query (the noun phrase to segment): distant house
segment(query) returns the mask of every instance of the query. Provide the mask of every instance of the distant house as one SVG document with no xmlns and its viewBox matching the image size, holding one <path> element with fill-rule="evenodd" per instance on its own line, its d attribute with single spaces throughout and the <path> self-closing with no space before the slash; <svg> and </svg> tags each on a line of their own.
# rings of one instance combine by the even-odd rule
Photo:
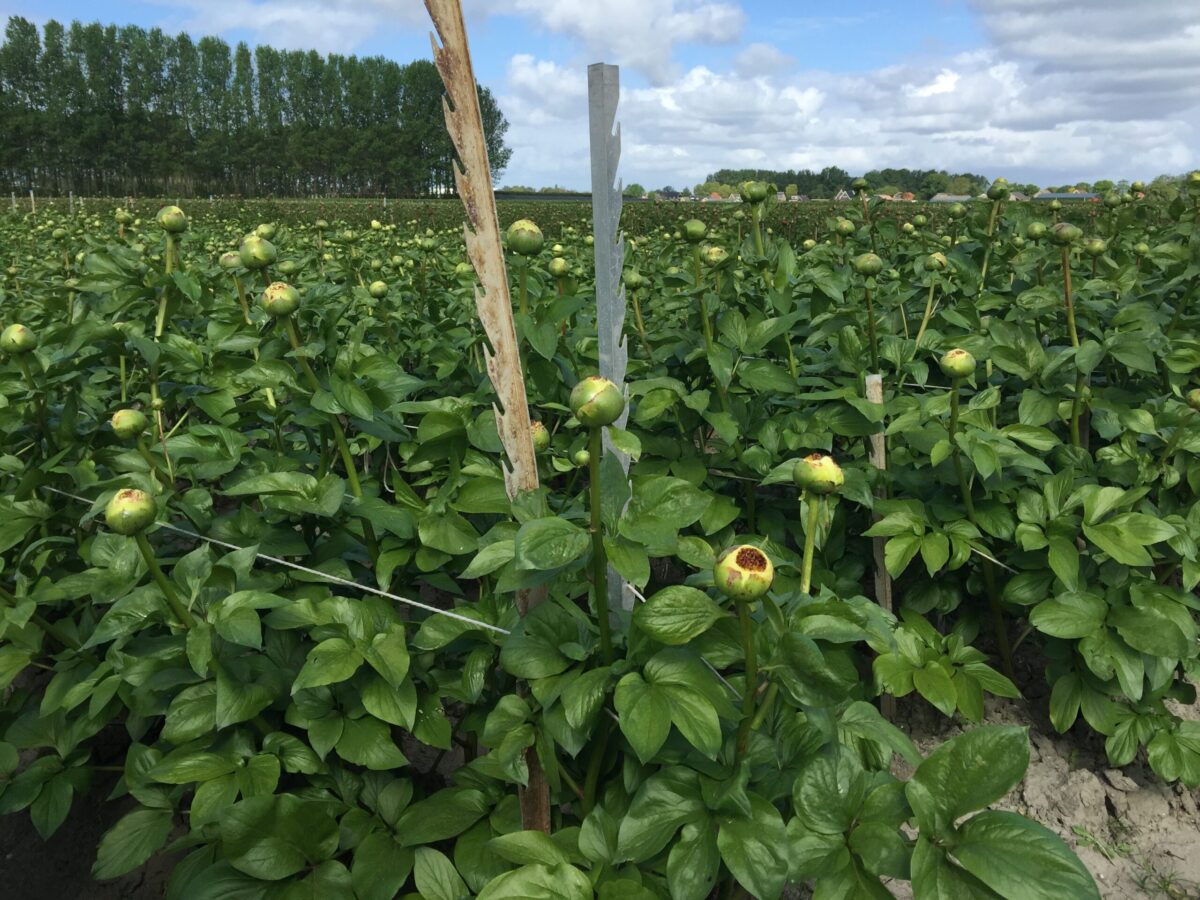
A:
<svg viewBox="0 0 1200 900">
<path fill-rule="evenodd" d="M 777 191 L 776 198 L 777 202 L 785 202 L 787 199 L 785 192 L 781 191 Z"/>
<path fill-rule="evenodd" d="M 1035 200 L 1084 201 L 1097 201 L 1101 199 L 1101 195 L 1097 193 L 1071 192 L 1052 192 L 1043 190 L 1037 193 L 1033 199 Z"/>
<path fill-rule="evenodd" d="M 916 199 L 914 192 L 906 192 L 897 193 L 893 198 L 895 201 L 908 202 L 914 202 Z"/>
<path fill-rule="evenodd" d="M 790 202 L 797 202 L 808 201 L 809 197 L 806 195 L 794 195 L 790 198 Z"/>
<path fill-rule="evenodd" d="M 848 201 L 852 199 L 850 194 L 844 189 L 840 190 L 834 198 L 833 197 L 834 201 Z"/>
<path fill-rule="evenodd" d="M 742 199 L 740 194 L 735 192 L 730 194 L 726 199 L 730 202 L 740 203 Z"/>
<path fill-rule="evenodd" d="M 936 194 L 931 198 L 930 202 L 943 203 L 967 202 L 973 199 L 970 195 L 956 195 L 942 192 Z"/>
<path fill-rule="evenodd" d="M 1009 199 L 1016 201 L 1023 202 L 1029 201 L 1030 197 L 1022 192 L 1012 191 Z"/>
<path fill-rule="evenodd" d="M 661 200 L 668 200 L 672 201 L 679 200 L 681 196 L 680 192 L 672 190 L 665 190 L 657 192 L 657 198 Z"/>
<path fill-rule="evenodd" d="M 892 201 L 896 199 L 893 195 L 885 194 L 880 194 L 876 195 L 876 199 L 887 201 Z"/>
</svg>

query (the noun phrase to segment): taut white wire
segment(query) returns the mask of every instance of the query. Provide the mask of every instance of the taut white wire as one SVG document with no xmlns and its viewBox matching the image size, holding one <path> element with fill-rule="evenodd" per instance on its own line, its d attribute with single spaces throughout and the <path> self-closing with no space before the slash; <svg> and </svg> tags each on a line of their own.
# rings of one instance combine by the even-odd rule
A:
<svg viewBox="0 0 1200 900">
<path fill-rule="evenodd" d="M 343 586 L 366 592 L 405 604 L 434 614 L 446 616 L 472 626 L 504 635 L 512 634 L 507 629 L 468 617 L 450 610 L 443 609 L 352 581 L 276 557 L 255 551 L 255 557 Z M 190 531 L 164 522 L 159 522 L 161 527 L 193 539 L 223 547 L 235 551 L 241 551 L 247 548 Z M 92 500 L 47 486 L 42 486 L 44 490 L 84 503 L 93 504 Z"/>
</svg>

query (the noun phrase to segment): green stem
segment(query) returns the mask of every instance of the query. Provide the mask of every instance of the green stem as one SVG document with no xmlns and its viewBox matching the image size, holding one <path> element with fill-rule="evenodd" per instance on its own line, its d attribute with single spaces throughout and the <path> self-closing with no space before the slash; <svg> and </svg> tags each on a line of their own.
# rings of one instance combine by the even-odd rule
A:
<svg viewBox="0 0 1200 900">
<path fill-rule="evenodd" d="M 613 661 L 613 652 L 607 591 L 607 561 L 603 541 L 600 469 L 603 427 L 595 427 L 589 431 L 589 504 L 592 551 L 591 560 L 595 614 L 599 631 L 601 654 L 605 664 L 610 665 Z"/>
<path fill-rule="evenodd" d="M 921 323 L 917 332 L 915 341 L 918 347 L 932 317 L 934 309 L 934 301 L 936 285 L 936 280 L 931 279 L 925 308 Z"/>
<path fill-rule="evenodd" d="M 519 286 L 519 310 L 522 315 L 528 314 L 527 286 L 528 278 L 528 263 L 523 263 L 520 267 L 518 272 Z"/>
<path fill-rule="evenodd" d="M 761 219 L 763 203 L 752 204 L 752 211 L 751 215 L 752 223 L 752 231 L 756 255 L 761 258 L 765 256 L 765 250 L 761 230 Z"/>
<path fill-rule="evenodd" d="M 195 627 L 195 620 L 180 599 L 172 583 L 167 578 L 158 564 L 153 550 L 143 532 L 139 532 L 135 537 L 139 549 L 154 580 L 164 595 L 173 613 L 183 626 L 188 629 Z"/>
<path fill-rule="evenodd" d="M 160 340 L 165 329 L 167 316 L 167 309 L 169 296 L 168 286 L 164 285 L 160 298 L 155 327 L 155 341 Z M 172 273 L 174 266 L 174 247 L 175 239 L 173 235 L 168 233 L 166 240 L 165 271 L 168 276 Z"/>
<path fill-rule="evenodd" d="M 875 318 L 873 308 L 873 300 L 871 288 L 866 285 L 865 292 L 868 322 L 868 333 L 872 364 L 872 372 L 880 372 L 879 357 L 875 325 Z"/>
<path fill-rule="evenodd" d="M 755 715 L 755 707 L 758 683 L 758 673 L 753 622 L 750 615 L 750 602 L 739 599 L 736 603 L 741 633 L 741 639 L 745 660 L 745 673 L 742 702 L 742 715 L 737 736 L 735 769 L 747 750 L 750 732 Z"/>
<path fill-rule="evenodd" d="M 127 402 L 127 389 L 126 358 L 123 353 L 119 358 L 119 370 L 121 394 L 121 403 L 124 404 Z"/>
<path fill-rule="evenodd" d="M 33 376 L 29 363 L 25 355 L 21 354 L 16 357 L 30 392 L 35 396 L 35 407 L 38 423 L 46 442 L 48 454 L 54 451 L 54 444 L 49 427 L 44 395 L 38 388 Z"/>
<path fill-rule="evenodd" d="M 585 816 L 594 806 L 600 777 L 613 725 L 612 720 L 602 712 L 597 736 L 592 743 L 592 750 L 585 778 L 582 806 Z"/>
<path fill-rule="evenodd" d="M 755 714 L 750 727 L 752 731 L 757 731 L 761 726 L 766 717 L 770 711 L 778 694 L 778 682 L 772 681 L 767 685 L 767 690 Z"/>
<path fill-rule="evenodd" d="M 987 232 L 988 241 L 981 269 L 979 290 L 981 294 L 985 289 L 988 270 L 993 247 L 992 239 L 1001 201 L 993 201 Z"/>
<path fill-rule="evenodd" d="M 1061 250 L 1064 282 L 1064 299 L 1067 315 L 1068 329 L 1073 347 L 1078 351 L 1080 344 L 1077 328 L 1073 298 L 1069 247 L 1065 246 Z M 1083 390 L 1087 381 L 1081 371 L 1077 376 L 1071 410 L 1070 430 L 1072 446 L 1081 447 L 1080 419 L 1082 412 Z M 1078 359 L 1075 364 L 1078 368 Z"/>
<path fill-rule="evenodd" d="M 344 430 L 336 416 L 330 415 L 328 418 L 338 451 L 344 466 L 351 493 L 356 498 L 361 499 L 363 494 L 354 459 L 350 451 Z M 363 529 L 364 540 L 373 564 L 377 559 L 379 554 L 378 543 L 372 524 L 365 518 L 360 518 Z M 320 383 L 306 358 L 297 353 L 296 359 L 311 389 L 315 393 L 321 389 Z M 285 321 L 285 327 L 293 350 L 300 351 L 302 344 L 294 318 L 288 316 Z"/>
<path fill-rule="evenodd" d="M 159 480 L 165 487 L 169 485 L 166 475 L 161 471 L 145 443 L 144 439 L 140 434 L 137 439 L 137 448 L 139 453 L 147 464 L 153 476 Z"/>
<path fill-rule="evenodd" d="M 808 502 L 808 514 L 802 565 L 800 592 L 809 595 L 811 586 L 811 576 L 814 556 L 816 532 L 818 527 L 819 521 L 820 500 L 806 491 L 802 495 L 802 499 Z"/>
<path fill-rule="evenodd" d="M 1010 646 L 991 560 L 983 559 L 983 574 L 995 638 L 1003 672 L 1011 680 L 1016 681 Z M 962 453 L 956 441 L 959 418 L 959 397 L 961 380 L 954 378 L 951 389 L 951 414 L 949 436 L 952 449 L 952 457 L 968 519 L 975 527 L 979 528 L 970 485 L 962 459 Z"/>
</svg>

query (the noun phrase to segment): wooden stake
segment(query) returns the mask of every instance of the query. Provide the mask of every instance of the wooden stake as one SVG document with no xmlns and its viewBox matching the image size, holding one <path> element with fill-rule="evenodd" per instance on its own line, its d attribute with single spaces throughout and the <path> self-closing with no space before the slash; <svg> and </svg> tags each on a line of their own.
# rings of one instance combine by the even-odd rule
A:
<svg viewBox="0 0 1200 900">
<path fill-rule="evenodd" d="M 511 499 L 521 493 L 538 489 L 539 482 L 520 352 L 517 338 L 481 113 L 460 0 L 424 0 L 438 36 L 431 35 L 434 59 L 446 89 L 443 105 L 446 124 L 457 155 L 453 165 L 456 186 L 468 219 L 463 228 L 467 252 L 478 278 L 475 294 L 477 312 L 492 349 L 483 348 L 486 368 L 499 402 L 494 408 L 499 436 L 507 458 L 503 467 L 507 493 Z M 549 789 L 535 746 L 525 751 L 529 774 L 528 786 L 519 791 L 523 829 L 551 831 Z M 522 617 L 543 599 L 546 591 L 525 589 L 517 592 L 517 609 Z"/>
<path fill-rule="evenodd" d="M 872 539 L 875 570 L 874 576 L 876 600 L 881 607 L 889 612 L 893 611 L 892 579 L 885 566 L 885 538 L 877 537 Z M 879 429 L 870 436 L 871 451 L 870 456 L 871 464 L 881 472 L 887 470 L 886 437 L 882 422 Z M 883 405 L 884 401 L 882 377 L 879 373 L 866 376 L 866 399 L 871 403 Z M 895 718 L 895 698 L 887 693 L 880 696 L 881 712 L 886 719 L 891 720 Z M 876 497 L 882 499 L 886 497 L 886 488 L 881 486 L 876 492 Z M 873 513 L 873 520 L 878 521 L 880 516 Z"/>
</svg>

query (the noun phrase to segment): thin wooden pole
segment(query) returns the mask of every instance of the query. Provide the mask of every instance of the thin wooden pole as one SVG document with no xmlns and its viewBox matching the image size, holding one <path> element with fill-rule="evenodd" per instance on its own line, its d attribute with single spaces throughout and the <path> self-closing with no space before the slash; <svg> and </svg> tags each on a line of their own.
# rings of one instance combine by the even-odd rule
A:
<svg viewBox="0 0 1200 900">
<path fill-rule="evenodd" d="M 503 470 L 509 499 L 540 487 L 521 358 L 518 344 L 481 113 L 460 0 L 424 0 L 438 36 L 431 35 L 434 59 L 447 91 L 443 103 L 446 125 L 457 156 L 453 166 L 456 185 L 468 219 L 463 229 L 467 252 L 478 278 L 475 294 L 477 312 L 492 349 L 483 348 L 486 369 L 498 399 L 495 414 L 498 433 L 507 458 Z M 518 791 L 523 829 L 551 832 L 549 786 L 535 745 L 524 753 L 529 775 L 527 786 Z M 516 606 L 521 617 L 545 598 L 545 590 L 523 589 L 517 591 Z"/>
<path fill-rule="evenodd" d="M 876 600 L 881 607 L 889 612 L 893 612 L 893 584 L 885 563 L 885 538 L 876 536 L 872 539 L 875 570 L 874 575 Z M 887 458 L 885 430 L 882 421 L 878 429 L 870 435 L 870 461 L 873 467 L 883 473 L 887 468 Z M 866 376 L 866 398 L 868 402 L 882 406 L 884 401 L 882 377 L 879 373 Z M 882 715 L 889 720 L 895 719 L 895 697 L 885 693 L 879 698 Z M 876 491 L 876 497 L 881 500 L 887 496 L 886 487 L 882 485 Z M 878 521 L 880 516 L 873 513 L 873 520 Z"/>
</svg>

